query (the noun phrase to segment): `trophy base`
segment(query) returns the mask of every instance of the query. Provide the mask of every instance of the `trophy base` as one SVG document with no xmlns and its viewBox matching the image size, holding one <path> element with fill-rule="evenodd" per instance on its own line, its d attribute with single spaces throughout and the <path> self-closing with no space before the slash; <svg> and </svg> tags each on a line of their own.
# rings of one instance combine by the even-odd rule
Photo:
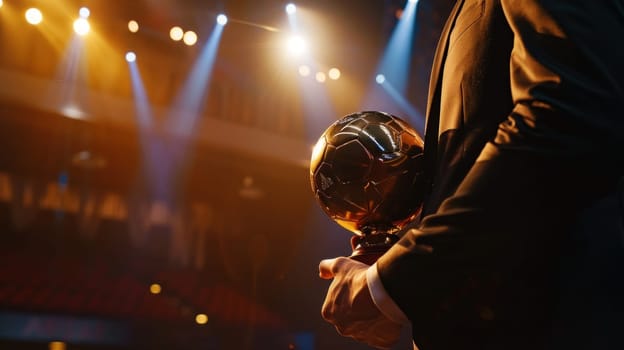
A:
<svg viewBox="0 0 624 350">
<path fill-rule="evenodd" d="M 399 237 L 393 234 L 386 234 L 374 234 L 362 236 L 352 236 L 351 243 L 353 250 L 350 258 L 359 261 L 368 265 L 374 264 L 380 256 L 381 256 L 393 245 L 399 240 Z"/>
</svg>

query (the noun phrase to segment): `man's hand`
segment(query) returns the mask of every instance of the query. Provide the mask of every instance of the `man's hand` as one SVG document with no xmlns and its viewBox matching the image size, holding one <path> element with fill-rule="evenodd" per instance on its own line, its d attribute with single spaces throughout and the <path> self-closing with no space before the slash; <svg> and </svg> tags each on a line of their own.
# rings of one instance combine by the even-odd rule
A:
<svg viewBox="0 0 624 350">
<path fill-rule="evenodd" d="M 366 272 L 369 266 L 349 258 L 341 257 L 320 261 L 319 270 L 320 277 L 324 279 L 333 279 L 326 296 L 322 309 L 322 317 L 335 326 L 339 334 L 351 337 L 356 340 L 381 349 L 388 349 L 397 342 L 400 336 L 402 326 L 385 317 L 374 304 L 369 291 L 366 279 Z"/>
</svg>

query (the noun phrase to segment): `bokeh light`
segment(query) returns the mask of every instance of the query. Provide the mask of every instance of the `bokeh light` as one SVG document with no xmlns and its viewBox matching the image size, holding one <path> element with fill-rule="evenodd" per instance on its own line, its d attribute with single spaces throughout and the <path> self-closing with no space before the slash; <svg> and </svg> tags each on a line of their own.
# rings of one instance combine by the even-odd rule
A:
<svg viewBox="0 0 624 350">
<path fill-rule="evenodd" d="M 90 15 L 90 10 L 86 7 L 81 7 L 79 11 L 79 15 L 81 18 L 85 18 L 85 19 L 89 17 Z"/>
<path fill-rule="evenodd" d="M 191 46 L 195 44 L 197 42 L 198 38 L 196 33 L 192 31 L 186 31 L 183 36 L 183 40 L 186 45 Z"/>
<path fill-rule="evenodd" d="M 201 314 L 197 314 L 195 318 L 196 323 L 202 325 L 207 323 L 208 321 L 208 317 L 206 314 L 200 313 Z"/>
<path fill-rule="evenodd" d="M 340 70 L 336 68 L 331 68 L 328 73 L 329 78 L 333 80 L 336 80 L 340 78 L 341 74 Z"/>
<path fill-rule="evenodd" d="M 317 82 L 322 83 L 324 83 L 326 81 L 326 77 L 325 73 L 321 72 L 317 72 L 315 76 Z"/>
<path fill-rule="evenodd" d="M 170 38 L 175 41 L 181 41 L 184 35 L 184 32 L 181 27 L 175 26 L 170 29 Z"/>
<path fill-rule="evenodd" d="M 128 23 L 128 28 L 130 32 L 134 33 L 138 32 L 139 28 L 139 26 L 138 22 L 134 20 L 130 20 Z"/>
<path fill-rule="evenodd" d="M 136 54 L 134 52 L 130 51 L 126 53 L 125 58 L 127 62 L 135 62 L 136 60 Z"/>
<path fill-rule="evenodd" d="M 385 76 L 382 74 L 378 74 L 375 79 L 378 84 L 383 84 L 385 81 Z"/>
<path fill-rule="evenodd" d="M 74 21 L 73 26 L 74 30 L 78 35 L 83 36 L 89 33 L 90 29 L 90 25 L 87 19 L 83 18 L 79 18 Z"/>
<path fill-rule="evenodd" d="M 43 16 L 40 10 L 36 8 L 28 8 L 25 13 L 25 17 L 27 22 L 33 25 L 36 25 L 42 22 L 43 18 Z"/>
<path fill-rule="evenodd" d="M 298 70 L 299 74 L 304 77 L 309 76 L 311 72 L 310 67 L 306 65 L 301 65 Z"/>
<path fill-rule="evenodd" d="M 223 25 L 227 24 L 228 20 L 227 16 L 223 14 L 219 14 L 217 17 L 217 23 L 223 26 Z"/>
<path fill-rule="evenodd" d="M 150 285 L 150 293 L 155 294 L 159 294 L 161 291 L 162 290 L 160 285 L 156 283 L 154 283 Z"/>
</svg>

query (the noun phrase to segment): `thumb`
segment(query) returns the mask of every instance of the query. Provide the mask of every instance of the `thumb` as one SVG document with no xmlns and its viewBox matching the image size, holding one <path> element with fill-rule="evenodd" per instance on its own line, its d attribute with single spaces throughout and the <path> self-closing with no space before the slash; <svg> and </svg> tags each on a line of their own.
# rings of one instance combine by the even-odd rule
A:
<svg viewBox="0 0 624 350">
<path fill-rule="evenodd" d="M 330 279 L 334 277 L 334 271 L 336 259 L 325 259 L 320 262 L 319 267 L 319 276 L 323 279 Z"/>
</svg>

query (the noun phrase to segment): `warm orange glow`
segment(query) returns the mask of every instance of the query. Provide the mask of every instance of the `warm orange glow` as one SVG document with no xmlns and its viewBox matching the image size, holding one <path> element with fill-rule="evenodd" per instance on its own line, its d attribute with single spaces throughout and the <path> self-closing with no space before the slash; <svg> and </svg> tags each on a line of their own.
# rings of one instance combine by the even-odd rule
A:
<svg viewBox="0 0 624 350">
<path fill-rule="evenodd" d="M 159 284 L 155 283 L 151 285 L 150 286 L 150 292 L 153 294 L 159 294 L 161 291 L 161 286 Z"/>
<path fill-rule="evenodd" d="M 53 341 L 49 343 L 49 350 L 65 350 L 66 348 L 66 343 L 59 341 Z"/>
<path fill-rule="evenodd" d="M 199 313 L 201 314 L 197 314 L 195 318 L 196 323 L 202 325 L 207 323 L 208 321 L 208 316 L 205 314 Z"/>
</svg>

